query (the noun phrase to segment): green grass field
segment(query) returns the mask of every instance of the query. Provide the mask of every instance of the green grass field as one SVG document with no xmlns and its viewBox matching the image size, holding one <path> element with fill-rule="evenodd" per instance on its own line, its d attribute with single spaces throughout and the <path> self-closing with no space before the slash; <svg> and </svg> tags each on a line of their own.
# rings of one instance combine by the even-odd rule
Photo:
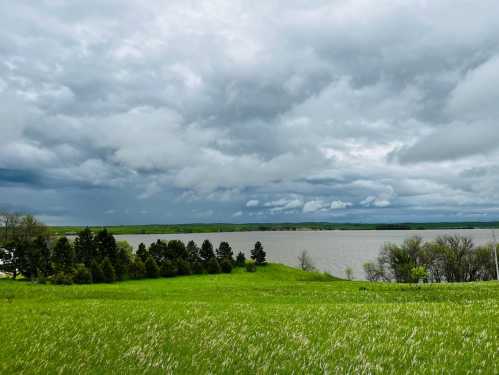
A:
<svg viewBox="0 0 499 375">
<path fill-rule="evenodd" d="M 412 373 L 499 374 L 499 282 L 415 286 L 359 282 L 333 281 L 319 274 L 306 273 L 280 265 L 269 265 L 252 274 L 237 270 L 232 274 L 194 276 L 125 282 L 105 285 L 52 286 L 0 279 L 0 329 L 1 335 L 0 374 L 37 373 L 159 373 L 220 373 L 224 374 L 317 373 Z"/>
</svg>

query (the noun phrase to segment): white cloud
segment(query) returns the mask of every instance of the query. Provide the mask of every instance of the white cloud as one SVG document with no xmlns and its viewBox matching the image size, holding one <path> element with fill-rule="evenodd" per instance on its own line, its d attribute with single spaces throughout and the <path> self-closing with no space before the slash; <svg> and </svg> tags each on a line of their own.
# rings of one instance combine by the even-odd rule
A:
<svg viewBox="0 0 499 375">
<path fill-rule="evenodd" d="M 247 200 L 246 207 L 257 207 L 259 205 L 259 201 L 257 200 L 249 200 L 248 202 Z"/>
</svg>

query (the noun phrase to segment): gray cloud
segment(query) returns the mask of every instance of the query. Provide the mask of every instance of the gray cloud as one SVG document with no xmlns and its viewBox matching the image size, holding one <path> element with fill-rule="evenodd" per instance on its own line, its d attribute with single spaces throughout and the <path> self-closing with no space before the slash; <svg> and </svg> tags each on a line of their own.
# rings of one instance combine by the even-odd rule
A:
<svg viewBox="0 0 499 375">
<path fill-rule="evenodd" d="M 0 4 L 0 12 L 7 15 L 0 31 L 0 205 L 30 207 L 51 223 L 106 223 L 285 220 L 393 221 L 459 219 L 470 217 L 496 218 L 499 151 L 497 144 L 499 48 L 498 2 L 458 3 L 453 1 L 396 3 L 387 0 L 373 3 L 353 0 L 279 3 L 275 1 L 249 5 L 246 1 L 144 3 L 139 1 L 77 2 L 22 1 Z"/>
</svg>

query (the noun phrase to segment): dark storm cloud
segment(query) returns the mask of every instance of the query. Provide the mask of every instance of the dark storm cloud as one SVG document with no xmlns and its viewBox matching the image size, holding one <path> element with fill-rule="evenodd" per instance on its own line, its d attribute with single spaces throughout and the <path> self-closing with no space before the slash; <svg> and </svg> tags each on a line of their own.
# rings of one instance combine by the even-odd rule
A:
<svg viewBox="0 0 499 375">
<path fill-rule="evenodd" d="M 441 218 L 494 217 L 498 182 L 499 23 L 499 5 L 496 1 L 472 2 L 370 2 L 359 0 L 273 2 L 217 1 L 145 3 L 137 0 L 100 2 L 94 0 L 83 3 L 63 1 L 19 1 L 0 4 L 0 12 L 5 15 L 0 32 L 0 204 L 29 207 L 50 222 L 66 223 L 313 220 L 401 221 Z"/>
</svg>

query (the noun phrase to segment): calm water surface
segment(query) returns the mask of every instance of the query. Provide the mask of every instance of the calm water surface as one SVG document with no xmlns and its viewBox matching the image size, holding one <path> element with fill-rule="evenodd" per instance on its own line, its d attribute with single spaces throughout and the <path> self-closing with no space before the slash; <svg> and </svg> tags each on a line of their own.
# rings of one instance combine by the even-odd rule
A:
<svg viewBox="0 0 499 375">
<path fill-rule="evenodd" d="M 282 263 L 293 266 L 297 266 L 297 257 L 303 250 L 307 250 L 317 268 L 341 277 L 345 275 L 345 267 L 353 268 L 355 278 L 360 279 L 364 278 L 362 264 L 375 258 L 385 242 L 401 243 L 405 239 L 417 234 L 426 240 L 430 240 L 442 235 L 463 235 L 470 236 L 476 244 L 483 244 L 491 241 L 491 230 L 483 229 L 472 229 L 470 230 L 399 230 L 391 231 L 387 230 L 379 231 L 372 230 L 326 231 L 231 232 L 213 233 L 130 235 L 116 235 L 117 240 L 126 240 L 136 249 L 141 241 L 147 245 L 159 239 L 165 240 L 178 239 L 186 242 L 192 239 L 200 246 L 204 239 L 209 239 L 216 248 L 221 241 L 228 241 L 232 247 L 235 254 L 239 251 L 243 251 L 248 257 L 252 247 L 256 241 L 261 241 L 270 261 Z"/>
</svg>

